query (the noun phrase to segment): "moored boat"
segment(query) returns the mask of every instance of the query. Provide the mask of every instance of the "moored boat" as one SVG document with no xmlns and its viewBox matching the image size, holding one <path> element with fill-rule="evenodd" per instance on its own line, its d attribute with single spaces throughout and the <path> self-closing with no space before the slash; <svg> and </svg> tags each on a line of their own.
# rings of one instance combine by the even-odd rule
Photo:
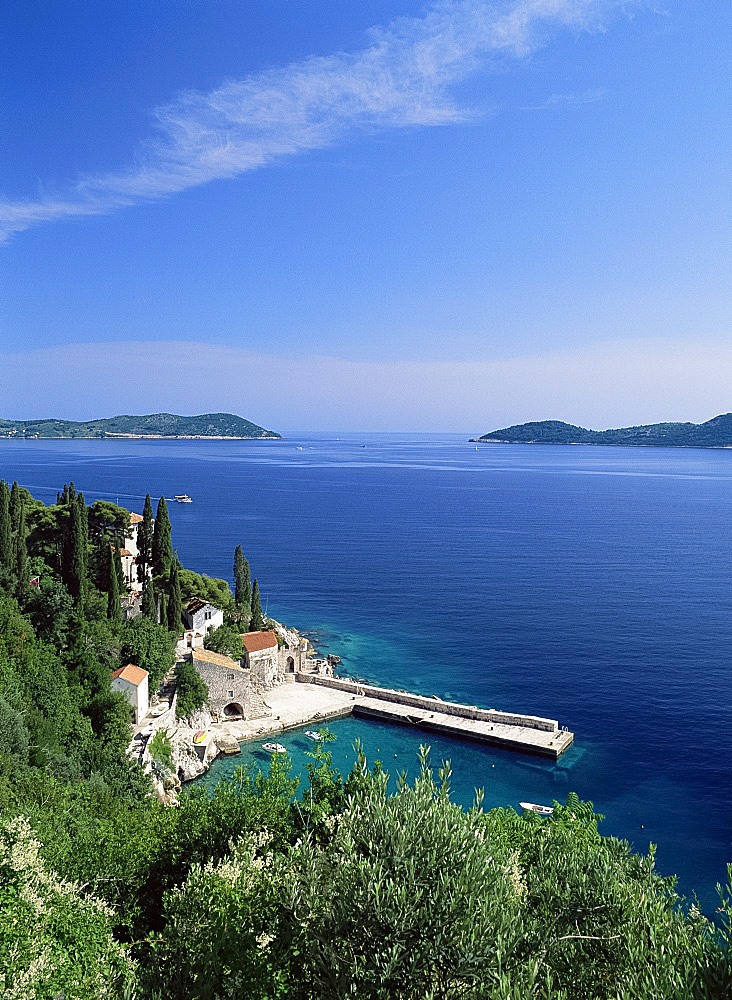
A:
<svg viewBox="0 0 732 1000">
<path fill-rule="evenodd" d="M 263 749 L 271 753 L 283 754 L 286 753 L 286 748 L 278 743 L 274 743 L 268 742 L 262 744 L 262 749 Z"/>
<path fill-rule="evenodd" d="M 535 812 L 543 816 L 547 816 L 553 814 L 554 810 L 553 807 L 527 802 L 520 802 L 519 804 L 522 809 Z"/>
<path fill-rule="evenodd" d="M 321 737 L 319 732 L 311 730 L 305 730 L 305 736 L 310 739 L 314 741 L 320 741 Z"/>
<path fill-rule="evenodd" d="M 207 735 L 207 731 L 201 730 L 195 733 L 193 737 L 193 743 L 198 744 L 202 743 L 205 739 Z"/>
</svg>

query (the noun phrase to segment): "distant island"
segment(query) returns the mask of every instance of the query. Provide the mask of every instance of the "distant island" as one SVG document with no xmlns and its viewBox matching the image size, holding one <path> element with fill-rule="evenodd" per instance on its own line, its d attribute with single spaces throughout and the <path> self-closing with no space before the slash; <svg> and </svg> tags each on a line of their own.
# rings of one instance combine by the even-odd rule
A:
<svg viewBox="0 0 732 1000">
<path fill-rule="evenodd" d="M 668 422 L 597 431 L 555 420 L 534 421 L 499 429 L 470 440 L 476 443 L 541 444 L 557 445 L 578 444 L 698 448 L 732 448 L 732 413 L 725 413 L 700 424 L 688 422 Z"/>
<path fill-rule="evenodd" d="M 281 439 L 281 434 L 265 429 L 239 416 L 228 413 L 214 413 L 191 416 L 183 416 L 167 413 L 157 413 L 146 415 L 122 415 L 82 422 L 58 419 L 47 419 L 16 421 L 0 419 L 0 436 L 21 439 L 102 439 L 129 438 L 202 439 Z"/>
</svg>

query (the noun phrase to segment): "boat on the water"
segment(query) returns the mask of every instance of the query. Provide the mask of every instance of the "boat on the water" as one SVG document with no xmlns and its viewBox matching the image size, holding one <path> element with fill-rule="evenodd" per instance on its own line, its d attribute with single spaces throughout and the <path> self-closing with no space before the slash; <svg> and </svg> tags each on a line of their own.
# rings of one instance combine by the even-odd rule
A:
<svg viewBox="0 0 732 1000">
<path fill-rule="evenodd" d="M 543 816 L 547 816 L 553 814 L 554 810 L 553 807 L 527 802 L 520 802 L 519 804 L 522 809 L 535 812 Z"/>
<path fill-rule="evenodd" d="M 196 732 L 193 737 L 193 743 L 198 744 L 202 743 L 205 739 L 208 731 L 202 730 Z"/>
<path fill-rule="evenodd" d="M 193 503 L 192 498 L 186 494 L 181 494 L 174 497 L 175 501 L 181 503 Z"/>
<path fill-rule="evenodd" d="M 305 730 L 305 736 L 310 739 L 314 741 L 320 741 L 321 737 L 319 732 L 311 730 Z"/>
<path fill-rule="evenodd" d="M 262 749 L 263 749 L 271 753 L 283 754 L 286 753 L 286 748 L 280 744 L 276 743 L 267 742 L 262 744 Z"/>
</svg>

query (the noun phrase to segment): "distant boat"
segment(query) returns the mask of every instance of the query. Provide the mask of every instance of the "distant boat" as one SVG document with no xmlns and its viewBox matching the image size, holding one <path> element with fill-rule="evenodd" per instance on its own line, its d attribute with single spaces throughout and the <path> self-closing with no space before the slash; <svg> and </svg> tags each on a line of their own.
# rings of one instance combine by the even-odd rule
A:
<svg viewBox="0 0 732 1000">
<path fill-rule="evenodd" d="M 553 807 L 544 805 L 526 802 L 520 802 L 519 804 L 524 810 L 533 811 L 543 816 L 548 816 L 554 813 Z"/>
<path fill-rule="evenodd" d="M 176 502 L 183 503 L 193 503 L 192 498 L 186 494 L 176 495 L 174 498 Z"/>
<path fill-rule="evenodd" d="M 286 748 L 278 743 L 273 743 L 269 742 L 262 744 L 262 749 L 263 749 L 271 753 L 283 754 L 286 753 Z"/>
<path fill-rule="evenodd" d="M 305 736 L 310 739 L 314 741 L 320 741 L 321 737 L 318 731 L 310 730 L 305 731 Z"/>
</svg>

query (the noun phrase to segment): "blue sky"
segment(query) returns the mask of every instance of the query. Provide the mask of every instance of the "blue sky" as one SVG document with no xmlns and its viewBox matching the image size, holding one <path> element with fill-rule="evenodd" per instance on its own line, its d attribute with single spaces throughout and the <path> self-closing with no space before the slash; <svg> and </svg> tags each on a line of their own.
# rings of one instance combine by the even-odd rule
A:
<svg viewBox="0 0 732 1000">
<path fill-rule="evenodd" d="M 729 126 L 729 5 L 575 0 L 416 3 L 405 0 L 293 3 L 276 0 L 128 0 L 124 3 L 6 0 L 0 16 L 5 41 L 0 110 L 5 155 L 0 159 L 0 416 L 86 418 L 122 412 L 230 410 L 274 428 L 486 431 L 511 422 L 552 417 L 597 427 L 675 418 L 701 420 L 730 409 Z"/>
</svg>

